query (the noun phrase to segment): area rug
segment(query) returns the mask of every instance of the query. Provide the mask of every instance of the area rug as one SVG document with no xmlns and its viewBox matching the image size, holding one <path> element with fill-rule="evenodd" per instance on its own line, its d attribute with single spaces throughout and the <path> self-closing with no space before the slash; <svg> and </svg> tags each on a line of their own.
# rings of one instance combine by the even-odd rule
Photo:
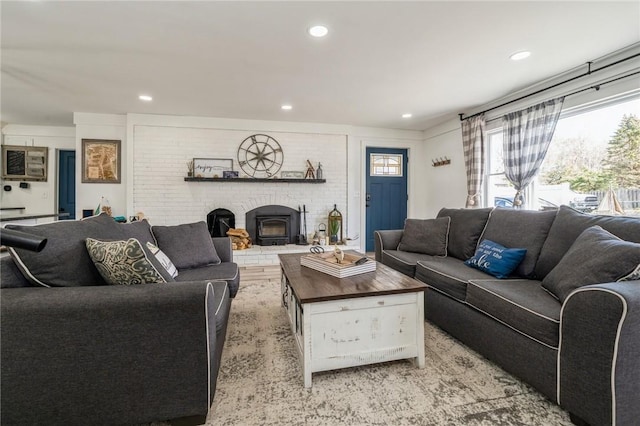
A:
<svg viewBox="0 0 640 426">
<path fill-rule="evenodd" d="M 208 425 L 500 425 L 571 425 L 567 413 L 529 386 L 472 351 L 433 325 L 425 323 L 426 367 L 418 370 L 410 361 L 399 361 L 313 374 L 313 388 L 305 389 L 294 340 L 284 311 L 280 304 L 279 284 L 272 282 L 251 282 L 243 284 L 233 303 L 214 403 L 207 421 Z"/>
</svg>

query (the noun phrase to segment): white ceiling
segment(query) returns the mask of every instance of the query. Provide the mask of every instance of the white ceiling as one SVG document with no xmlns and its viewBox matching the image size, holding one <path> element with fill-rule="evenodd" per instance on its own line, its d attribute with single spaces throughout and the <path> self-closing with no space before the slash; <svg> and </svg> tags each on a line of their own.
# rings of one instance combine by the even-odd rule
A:
<svg viewBox="0 0 640 426">
<path fill-rule="evenodd" d="M 114 113 L 143 113 L 350 124 L 364 126 L 422 130 L 435 123 L 632 44 L 640 41 L 640 2 L 583 1 L 557 2 L 456 2 L 297 2 L 199 2 L 119 1 L 95 2 L 1 1 L 0 6 L 2 29 L 1 121 L 8 123 L 42 125 L 73 125 L 73 112 Z M 305 31 L 316 22 L 329 26 L 329 36 L 314 40 Z M 510 62 L 509 54 L 525 49 L 533 52 L 529 60 Z M 142 103 L 137 96 L 143 93 L 153 95 L 153 103 Z M 282 103 L 293 104 L 293 111 L 280 110 Z M 400 118 L 406 111 L 414 114 L 412 119 Z"/>
</svg>

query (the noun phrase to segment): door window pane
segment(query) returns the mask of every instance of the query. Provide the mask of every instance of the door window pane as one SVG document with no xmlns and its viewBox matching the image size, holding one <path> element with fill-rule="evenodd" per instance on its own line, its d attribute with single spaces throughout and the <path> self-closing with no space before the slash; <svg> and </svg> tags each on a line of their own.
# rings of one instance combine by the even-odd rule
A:
<svg viewBox="0 0 640 426">
<path fill-rule="evenodd" d="M 403 170 L 402 166 L 403 162 L 403 156 L 400 154 L 380 154 L 372 153 L 370 156 L 370 176 L 384 176 L 403 177 Z"/>
</svg>

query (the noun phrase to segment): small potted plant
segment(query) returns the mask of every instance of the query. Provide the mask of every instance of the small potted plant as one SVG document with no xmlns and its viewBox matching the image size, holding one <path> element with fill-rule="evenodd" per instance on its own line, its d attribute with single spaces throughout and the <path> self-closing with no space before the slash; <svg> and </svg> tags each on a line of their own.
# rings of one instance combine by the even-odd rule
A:
<svg viewBox="0 0 640 426">
<path fill-rule="evenodd" d="M 191 160 L 186 162 L 187 168 L 188 170 L 187 175 L 188 177 L 192 177 L 193 176 L 194 168 L 194 164 L 193 160 Z"/>
</svg>

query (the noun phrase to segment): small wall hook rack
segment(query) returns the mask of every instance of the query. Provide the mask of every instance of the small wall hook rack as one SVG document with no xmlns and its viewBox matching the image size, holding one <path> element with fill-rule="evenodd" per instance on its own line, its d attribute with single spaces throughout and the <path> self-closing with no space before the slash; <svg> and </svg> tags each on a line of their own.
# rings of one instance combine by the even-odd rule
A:
<svg viewBox="0 0 640 426">
<path fill-rule="evenodd" d="M 451 163 L 451 160 L 447 157 L 446 156 L 441 158 L 432 159 L 432 166 L 435 167 L 443 166 L 448 165 Z"/>
</svg>

